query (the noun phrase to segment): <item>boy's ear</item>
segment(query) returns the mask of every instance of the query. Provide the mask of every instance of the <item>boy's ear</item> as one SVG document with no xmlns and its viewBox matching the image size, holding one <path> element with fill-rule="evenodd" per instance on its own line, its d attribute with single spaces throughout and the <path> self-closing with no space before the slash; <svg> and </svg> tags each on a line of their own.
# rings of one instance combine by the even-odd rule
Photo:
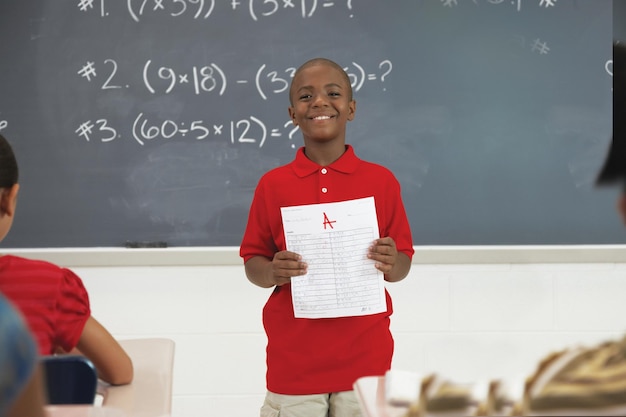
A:
<svg viewBox="0 0 626 417">
<path fill-rule="evenodd" d="M 288 111 L 290 118 L 292 121 L 294 125 L 294 126 L 298 126 L 296 121 L 295 112 L 294 108 L 290 106 L 288 107 Z"/>
<path fill-rule="evenodd" d="M 351 121 L 354 119 L 356 110 L 356 100 L 353 99 L 349 104 L 349 112 L 347 120 L 350 121 Z"/>
<path fill-rule="evenodd" d="M 9 188 L 5 188 L 0 191 L 0 215 L 7 215 L 11 218 L 14 214 L 18 192 L 19 190 L 19 184 L 15 184 Z"/>
</svg>

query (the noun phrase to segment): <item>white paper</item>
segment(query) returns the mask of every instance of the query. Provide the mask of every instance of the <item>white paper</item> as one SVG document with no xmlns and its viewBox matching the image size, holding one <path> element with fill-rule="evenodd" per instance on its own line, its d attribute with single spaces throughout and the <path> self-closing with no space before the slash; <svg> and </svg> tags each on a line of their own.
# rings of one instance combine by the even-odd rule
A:
<svg viewBox="0 0 626 417">
<path fill-rule="evenodd" d="M 292 297 L 295 317 L 302 318 L 324 318 L 367 315 L 387 311 L 383 274 L 374 267 L 375 262 L 367 258 L 368 249 L 379 236 L 375 205 L 373 196 L 361 199 L 332 203 L 285 207 L 281 211 L 287 249 L 300 254 L 308 266 L 307 274 L 291 278 Z"/>
</svg>

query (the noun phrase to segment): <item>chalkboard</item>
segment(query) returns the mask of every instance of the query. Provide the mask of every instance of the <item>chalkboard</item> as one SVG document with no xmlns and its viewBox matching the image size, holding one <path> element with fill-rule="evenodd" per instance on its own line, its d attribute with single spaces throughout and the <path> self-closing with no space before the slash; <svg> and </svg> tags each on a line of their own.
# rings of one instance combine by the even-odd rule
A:
<svg viewBox="0 0 626 417">
<path fill-rule="evenodd" d="M 232 0 L 71 0 L 1 0 L 0 5 L 0 130 L 13 143 L 19 162 L 21 188 L 15 224 L 3 247 L 119 247 L 131 242 L 165 242 L 170 246 L 239 246 L 255 184 L 265 171 L 291 161 L 302 137 L 289 120 L 287 87 L 295 68 L 309 58 L 323 56 L 337 61 L 350 75 L 357 102 L 356 118 L 348 126 L 348 139 L 360 157 L 390 167 L 400 181 L 416 245 L 626 244 L 626 235 L 615 213 L 615 190 L 595 188 L 593 182 L 610 142 L 612 114 L 611 88 L 612 2 L 607 0 Z"/>
</svg>

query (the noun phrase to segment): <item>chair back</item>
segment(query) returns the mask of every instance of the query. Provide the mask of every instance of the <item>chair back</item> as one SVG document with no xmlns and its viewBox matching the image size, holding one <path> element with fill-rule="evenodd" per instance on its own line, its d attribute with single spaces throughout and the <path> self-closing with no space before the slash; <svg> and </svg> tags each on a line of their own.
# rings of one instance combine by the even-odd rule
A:
<svg viewBox="0 0 626 417">
<path fill-rule="evenodd" d="M 84 356 L 78 355 L 46 355 L 41 358 L 44 370 L 45 384 L 47 391 L 48 404 L 93 404 L 95 400 L 98 381 L 97 372 L 92 362 Z"/>
</svg>

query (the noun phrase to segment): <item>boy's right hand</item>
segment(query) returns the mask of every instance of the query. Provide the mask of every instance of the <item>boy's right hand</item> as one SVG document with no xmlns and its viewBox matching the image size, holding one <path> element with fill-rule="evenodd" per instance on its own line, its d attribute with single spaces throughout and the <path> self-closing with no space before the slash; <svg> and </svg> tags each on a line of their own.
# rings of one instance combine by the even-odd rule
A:
<svg viewBox="0 0 626 417">
<path fill-rule="evenodd" d="M 302 258 L 299 254 L 289 251 L 284 250 L 276 253 L 273 258 L 271 264 L 271 272 L 273 280 L 278 287 L 291 282 L 291 277 L 306 274 L 308 265 L 302 261 Z"/>
</svg>

